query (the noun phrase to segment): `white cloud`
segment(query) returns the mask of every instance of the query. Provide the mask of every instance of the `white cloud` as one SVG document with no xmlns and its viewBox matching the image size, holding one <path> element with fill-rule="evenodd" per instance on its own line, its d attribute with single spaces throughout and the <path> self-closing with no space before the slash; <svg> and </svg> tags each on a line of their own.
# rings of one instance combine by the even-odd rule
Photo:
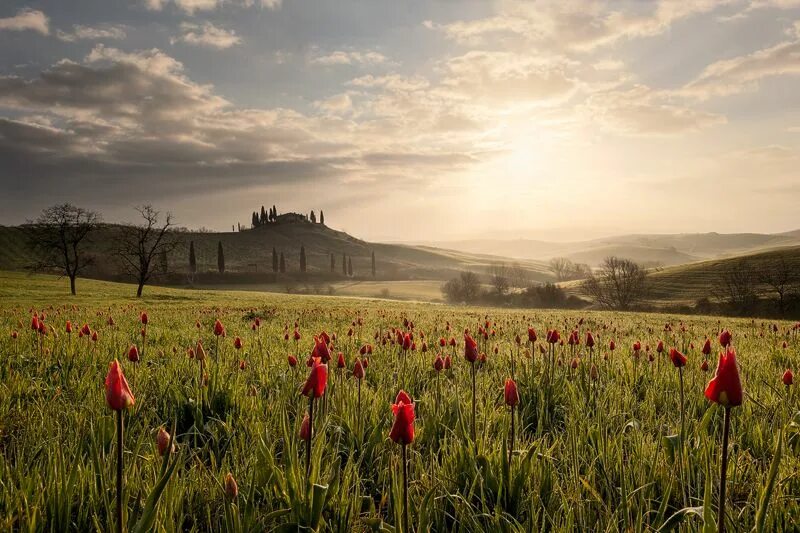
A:
<svg viewBox="0 0 800 533">
<path fill-rule="evenodd" d="M 0 30 L 19 31 L 31 30 L 45 35 L 49 35 L 49 19 L 42 11 L 25 8 L 19 10 L 15 16 L 6 18 L 0 18 Z"/>
<path fill-rule="evenodd" d="M 211 11 L 226 4 L 233 4 L 245 7 L 250 7 L 256 4 L 263 8 L 271 10 L 276 10 L 280 8 L 282 4 L 282 0 L 172 0 L 176 7 L 189 15 L 193 15 L 197 12 Z M 170 0 L 142 0 L 146 9 L 155 11 L 159 11 L 163 10 Z"/>
<path fill-rule="evenodd" d="M 321 55 L 312 55 L 309 60 L 310 64 L 327 66 L 342 65 L 351 65 L 355 64 L 366 65 L 375 65 L 385 63 L 389 60 L 382 54 L 375 51 L 360 51 L 354 50 L 346 51 L 338 50 L 327 54 Z"/>
<path fill-rule="evenodd" d="M 335 95 L 320 101 L 315 102 L 315 107 L 331 113 L 339 114 L 350 111 L 353 105 L 350 95 L 346 93 Z"/>
<path fill-rule="evenodd" d="M 56 35 L 58 39 L 68 42 L 74 42 L 78 40 L 123 39 L 126 37 L 126 27 L 119 25 L 111 25 L 92 27 L 81 25 L 74 25 L 72 32 L 68 33 L 61 30 L 57 30 Z"/>
<path fill-rule="evenodd" d="M 221 49 L 225 49 L 240 44 L 243 40 L 232 30 L 228 30 L 214 26 L 211 22 L 206 22 L 199 24 L 185 22 L 180 24 L 182 33 L 179 37 L 171 39 L 171 43 L 182 42 L 193 45 Z"/>
</svg>

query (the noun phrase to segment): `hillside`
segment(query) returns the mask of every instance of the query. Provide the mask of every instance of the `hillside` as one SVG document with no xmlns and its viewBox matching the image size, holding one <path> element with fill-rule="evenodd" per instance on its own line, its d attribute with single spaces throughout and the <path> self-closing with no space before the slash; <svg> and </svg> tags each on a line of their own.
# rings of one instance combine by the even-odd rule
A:
<svg viewBox="0 0 800 533">
<path fill-rule="evenodd" d="M 567 257 L 574 261 L 587 263 L 591 266 L 597 266 L 607 255 L 615 255 L 644 263 L 657 262 L 666 267 L 706 259 L 715 259 L 762 251 L 779 247 L 800 245 L 800 230 L 777 234 L 740 233 L 736 234 L 704 233 L 674 234 L 634 234 L 582 241 L 566 242 L 556 242 L 528 239 L 479 239 L 439 242 L 424 242 L 420 244 L 442 248 L 461 250 L 468 253 L 485 253 L 508 257 L 544 261 L 560 256 Z"/>
<path fill-rule="evenodd" d="M 217 271 L 217 248 L 220 241 L 223 246 L 227 273 L 234 283 L 265 282 L 260 276 L 272 273 L 272 248 L 285 256 L 287 277 L 295 275 L 299 269 L 299 253 L 301 245 L 306 249 L 308 278 L 342 280 L 342 255 L 346 254 L 352 261 L 355 278 L 371 278 L 371 253 L 375 253 L 378 280 L 446 280 L 463 270 L 472 270 L 480 274 L 486 274 L 493 263 L 512 260 L 489 255 L 464 253 L 417 246 L 370 243 L 323 225 L 306 222 L 267 224 L 247 231 L 218 233 L 183 231 L 177 234 L 181 244 L 168 258 L 169 270 L 181 275 L 189 272 L 188 253 L 189 242 L 194 243 L 198 272 L 211 274 Z M 24 232 L 18 227 L 0 227 L 0 270 L 20 270 L 30 264 L 32 259 L 26 246 Z M 103 279 L 119 279 L 119 273 L 112 256 L 114 233 L 120 227 L 107 225 L 94 234 L 90 250 L 97 258 L 96 267 L 87 275 Z M 552 278 L 544 263 L 533 261 L 518 261 L 533 281 L 547 281 Z M 332 274 L 330 267 L 330 253 L 335 255 L 335 268 Z M 215 277 L 207 283 L 225 283 L 227 279 Z M 177 280 L 186 279 L 178 275 Z"/>
<path fill-rule="evenodd" d="M 736 268 L 741 260 L 746 260 L 755 270 L 762 270 L 772 262 L 781 257 L 796 271 L 800 271 L 800 246 L 788 247 L 731 258 L 705 261 L 663 269 L 652 273 L 649 277 L 650 293 L 650 300 L 662 302 L 679 302 L 690 303 L 702 298 L 715 298 L 714 289 L 722 274 Z M 768 287 L 758 287 L 761 292 L 766 293 Z"/>
</svg>

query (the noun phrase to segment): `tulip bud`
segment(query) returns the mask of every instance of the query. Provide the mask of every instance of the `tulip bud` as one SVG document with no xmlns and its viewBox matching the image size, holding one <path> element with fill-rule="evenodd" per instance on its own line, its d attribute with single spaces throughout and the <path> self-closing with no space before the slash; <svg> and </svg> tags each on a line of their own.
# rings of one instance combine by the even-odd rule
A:
<svg viewBox="0 0 800 533">
<path fill-rule="evenodd" d="M 234 478 L 231 473 L 227 473 L 224 483 L 224 488 L 225 494 L 229 499 L 234 500 L 238 497 L 238 486 Z"/>
<path fill-rule="evenodd" d="M 301 440 L 308 442 L 311 440 L 311 431 L 309 414 L 305 413 L 304 417 L 301 424 L 299 432 L 299 436 Z"/>
<path fill-rule="evenodd" d="M 175 449 L 174 442 L 171 448 L 169 447 L 170 441 L 170 434 L 161 426 L 157 435 L 156 441 L 159 455 L 163 457 L 167 453 L 168 447 L 170 453 L 173 453 Z"/>
</svg>

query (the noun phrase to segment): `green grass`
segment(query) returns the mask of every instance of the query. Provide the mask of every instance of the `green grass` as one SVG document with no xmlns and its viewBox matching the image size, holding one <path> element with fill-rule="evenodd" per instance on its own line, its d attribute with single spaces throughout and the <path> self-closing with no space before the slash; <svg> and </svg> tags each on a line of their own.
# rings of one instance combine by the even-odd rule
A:
<svg viewBox="0 0 800 533">
<path fill-rule="evenodd" d="M 789 323 L 779 323 L 778 335 L 759 322 L 715 318 L 593 312 L 514 311 L 351 298 L 302 296 L 239 291 L 208 291 L 147 287 L 144 299 L 137 300 L 131 285 L 79 280 L 77 297 L 67 297 L 68 282 L 51 277 L 0 272 L 0 530 L 110 531 L 113 527 L 115 454 L 114 417 L 105 404 L 102 383 L 110 360 L 119 357 L 137 400 L 125 416 L 125 511 L 130 527 L 141 517 L 162 468 L 154 442 L 159 427 L 176 428 L 177 466 L 157 504 L 154 531 L 294 531 L 311 523 L 308 509 L 316 493 L 321 512 L 320 531 L 392 531 L 399 515 L 399 447 L 387 438 L 392 421 L 390 406 L 399 388 L 405 388 L 417 402 L 416 439 L 410 447 L 410 519 L 416 531 L 653 531 L 686 506 L 706 508 L 687 515 L 680 530 L 697 530 L 715 514 L 722 413 L 702 396 L 711 373 L 701 371 L 700 341 L 726 327 L 732 329 L 747 398 L 734 410 L 728 488 L 729 531 L 748 531 L 755 526 L 760 497 L 766 493 L 779 430 L 784 432 L 784 447 L 764 516 L 764 531 L 791 531 L 800 521 L 800 416 L 796 391 L 788 402 L 779 376 L 800 361 L 800 337 L 783 334 Z M 325 408 L 316 409 L 312 480 L 320 487 L 312 491 L 305 485 L 304 449 L 296 434 L 308 402 L 298 394 L 308 372 L 303 363 L 321 329 L 337 336 L 334 351 L 342 351 L 350 369 L 361 343 L 374 343 L 358 410 L 354 380 L 331 365 Z M 554 367 L 552 380 L 544 380 L 544 361 L 537 348 L 532 356 L 517 350 L 513 337 L 533 325 L 542 338 L 547 327 L 557 327 L 564 335 L 582 319 L 581 336 L 592 329 L 600 347 L 591 358 L 583 351 L 577 371 L 565 364 Z M 685 370 L 687 435 L 681 484 L 674 445 L 680 419 L 677 372 L 665 357 L 634 363 L 629 347 L 636 340 L 654 347 L 659 339 L 685 349 L 690 361 Z M 486 319 L 497 333 L 482 345 L 489 358 L 477 370 L 477 457 L 470 441 L 470 368 L 463 358 L 463 328 L 474 330 Z M 501 395 L 513 352 L 521 399 L 515 453 L 510 468 L 505 460 L 509 414 Z M 403 328 L 404 318 L 414 322 L 418 350 L 406 355 L 405 372 L 396 345 L 379 341 L 394 328 Z M 452 368 L 437 378 L 431 364 L 439 349 L 434 340 L 453 335 L 458 341 Z M 44 338 L 42 351 L 35 350 L 29 325 L 31 307 L 43 313 L 53 330 Z M 209 354 L 208 386 L 197 386 L 198 366 L 186 353 L 200 338 Z M 63 334 L 65 320 L 88 325 L 100 335 L 96 343 Z M 229 471 L 238 480 L 239 495 L 235 503 L 226 498 L 221 484 Z M 143 348 L 142 362 L 135 366 L 123 357 L 132 342 Z M 150 313 L 146 346 L 142 346 L 138 316 L 143 309 Z M 219 318 L 229 333 L 217 348 L 211 327 Z M 282 338 L 297 323 L 302 338 L 297 344 Z M 557 347 L 557 359 L 566 364 L 574 357 L 568 347 Z M 287 353 L 298 354 L 302 364 L 292 370 L 286 363 Z M 607 343 L 613 338 L 619 348 L 605 361 Z M 257 335 L 250 328 L 254 315 L 263 319 Z M 592 361 L 598 366 L 599 380 L 588 379 Z M 243 351 L 233 350 L 234 336 L 244 339 Z M 423 331 L 432 349 L 421 353 Z M 346 334 L 360 316 L 364 325 Z M 664 333 L 664 322 L 672 323 L 674 333 Z M 21 333 L 15 343 L 8 334 L 14 329 Z"/>
</svg>

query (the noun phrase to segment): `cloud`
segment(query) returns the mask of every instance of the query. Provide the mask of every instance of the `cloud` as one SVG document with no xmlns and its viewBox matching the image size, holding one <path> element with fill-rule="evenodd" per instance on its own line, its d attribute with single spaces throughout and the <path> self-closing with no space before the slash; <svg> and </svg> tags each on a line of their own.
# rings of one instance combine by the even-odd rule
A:
<svg viewBox="0 0 800 533">
<path fill-rule="evenodd" d="M 765 78 L 784 75 L 795 75 L 800 74 L 800 36 L 794 40 L 780 43 L 772 47 L 756 51 L 752 53 L 716 62 L 706 67 L 697 78 L 685 86 L 682 91 L 685 95 L 702 99 L 706 99 L 716 96 L 726 96 L 756 89 L 759 81 Z"/>
<path fill-rule="evenodd" d="M 671 100 L 669 93 L 656 91 L 643 85 L 637 85 L 630 89 L 602 92 L 590 95 L 581 109 L 592 120 L 615 132 L 632 135 L 670 135 L 699 130 L 726 123 L 725 118 L 720 115 L 691 108 Z"/>
<path fill-rule="evenodd" d="M 386 63 L 388 61 L 387 57 L 380 53 L 375 51 L 358 51 L 354 50 L 346 51 L 339 50 L 323 55 L 317 55 L 310 57 L 309 63 L 316 65 L 330 66 L 339 65 L 352 65 L 356 64 L 363 65 L 374 65 Z"/>
<path fill-rule="evenodd" d="M 73 25 L 73 31 L 69 33 L 57 29 L 56 35 L 58 39 L 68 42 L 74 42 L 80 40 L 89 40 L 112 39 L 118 40 L 126 38 L 126 30 L 125 26 L 119 25 L 111 25 L 92 27 L 81 25 Z"/>
<path fill-rule="evenodd" d="M 192 45 L 220 49 L 226 49 L 239 44 L 243 41 L 233 30 L 227 30 L 218 27 L 209 22 L 198 24 L 185 22 L 180 25 L 182 33 L 179 37 L 171 39 L 172 45 L 176 42 L 181 42 Z"/>
<path fill-rule="evenodd" d="M 6 18 L 0 18 L 0 30 L 19 31 L 31 30 L 45 35 L 49 35 L 49 19 L 42 11 L 25 8 L 19 10 L 15 16 Z"/>
<path fill-rule="evenodd" d="M 345 93 L 335 95 L 320 101 L 315 102 L 315 107 L 333 113 L 341 113 L 346 112 L 352 109 L 353 104 L 349 94 Z"/>
<path fill-rule="evenodd" d="M 224 5 L 232 4 L 244 7 L 250 7 L 256 4 L 264 8 L 271 10 L 276 10 L 280 8 L 283 0 L 185 0 L 172 0 L 176 7 L 189 15 L 193 15 L 197 12 L 205 12 L 214 10 Z M 170 0 L 143 0 L 143 4 L 146 9 L 154 11 L 159 11 L 163 10 Z"/>
</svg>

